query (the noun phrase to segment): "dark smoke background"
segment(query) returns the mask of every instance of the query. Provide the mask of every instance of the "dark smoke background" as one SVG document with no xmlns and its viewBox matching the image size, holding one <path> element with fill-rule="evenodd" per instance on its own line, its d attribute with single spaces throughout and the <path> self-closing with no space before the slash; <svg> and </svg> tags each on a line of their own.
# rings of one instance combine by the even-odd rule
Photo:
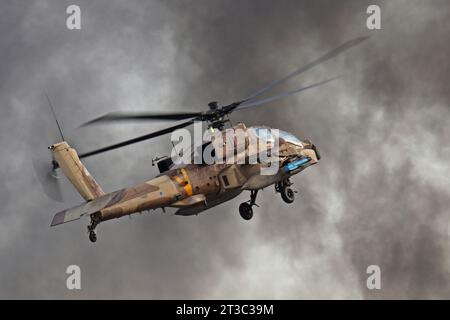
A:
<svg viewBox="0 0 450 320">
<path fill-rule="evenodd" d="M 448 1 L 248 1 L 76 1 L 82 12 L 82 31 L 70 31 L 65 28 L 66 8 L 72 1 L 4 1 L 0 4 L 0 177 L 0 298 L 370 298 L 450 298 L 449 249 L 450 167 L 449 163 L 450 75 L 450 5 Z M 324 156 L 320 163 L 293 179 L 299 192 L 296 203 L 286 206 L 270 187 L 262 192 L 252 222 L 242 221 L 237 212 L 238 204 L 248 198 L 247 194 L 197 217 L 180 217 L 158 211 L 112 221 L 99 226 L 99 241 L 93 246 L 87 239 L 85 220 L 50 229 L 49 224 L 55 212 L 82 202 L 68 183 L 64 183 L 65 203 L 58 203 L 44 196 L 31 164 L 34 157 L 48 158 L 47 147 L 58 132 L 49 112 L 43 91 L 50 95 L 66 136 L 82 152 L 164 127 L 165 123 L 109 125 L 78 129 L 80 123 L 112 110 L 203 110 L 210 100 L 227 103 L 244 97 L 252 91 L 310 61 L 347 40 L 363 35 L 370 35 L 371 39 L 278 89 L 287 90 L 336 75 L 345 75 L 339 81 L 251 111 L 232 114 L 233 121 L 244 121 L 249 125 L 270 125 L 312 140 Z M 87 159 L 86 166 L 108 192 L 149 179 L 158 172 L 150 164 L 150 157 L 170 152 L 169 136 Z M 82 290 L 76 292 L 65 289 L 67 265 L 78 264 L 82 271 Z M 366 25 L 368 4 L 379 4 L 382 10 L 382 31 L 368 31 Z M 366 288 L 366 267 L 372 264 L 381 266 L 383 289 L 371 291 Z"/>
</svg>

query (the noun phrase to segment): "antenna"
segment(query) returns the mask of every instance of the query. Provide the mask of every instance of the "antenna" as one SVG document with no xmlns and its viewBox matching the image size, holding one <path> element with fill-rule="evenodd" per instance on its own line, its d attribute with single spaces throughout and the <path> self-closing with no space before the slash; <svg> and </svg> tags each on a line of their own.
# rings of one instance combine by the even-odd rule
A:
<svg viewBox="0 0 450 320">
<path fill-rule="evenodd" d="M 60 133 L 62 140 L 65 141 L 63 133 L 59 123 L 56 116 L 54 109 L 52 105 L 49 97 L 47 93 L 45 91 L 45 95 L 47 100 L 53 116 L 56 123 L 58 127 L 58 129 Z"/>
</svg>

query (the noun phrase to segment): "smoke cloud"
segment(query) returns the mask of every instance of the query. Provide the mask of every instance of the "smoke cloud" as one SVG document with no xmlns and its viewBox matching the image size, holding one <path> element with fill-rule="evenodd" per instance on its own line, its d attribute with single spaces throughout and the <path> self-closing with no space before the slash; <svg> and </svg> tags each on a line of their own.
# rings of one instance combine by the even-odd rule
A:
<svg viewBox="0 0 450 320">
<path fill-rule="evenodd" d="M 450 6 L 448 1 L 290 1 L 246 0 L 237 2 L 224 0 L 172 1 L 78 1 L 82 14 L 82 29 L 69 31 L 65 25 L 67 1 L 42 0 L 30 2 L 4 1 L 0 6 L 0 144 L 1 148 L 0 223 L 0 298 L 154 298 L 286 298 L 367 299 L 390 298 L 450 298 L 449 260 L 450 156 L 449 135 L 450 69 L 449 58 Z M 88 242 L 84 220 L 49 229 L 53 214 L 83 201 L 62 177 L 65 202 L 60 204 L 45 196 L 33 170 L 32 158 L 49 158 L 47 146 L 58 139 L 58 132 L 49 112 L 44 92 L 48 92 L 68 140 L 81 152 L 165 127 L 166 123 L 111 125 L 76 128 L 83 122 L 107 112 L 117 110 L 204 110 L 210 100 L 225 104 L 243 98 L 260 87 L 295 70 L 351 38 L 368 35 L 371 39 L 275 90 L 274 94 L 343 74 L 340 80 L 252 111 L 235 112 L 231 119 L 251 125 L 268 125 L 314 141 L 322 155 L 321 162 L 292 179 L 298 192 L 295 204 L 285 205 L 271 187 L 261 192 L 251 222 L 239 218 L 238 205 L 250 196 L 245 192 L 232 201 L 197 216 L 180 217 L 158 211 L 112 221 L 99 225 L 99 240 L 94 246 Z M 148 180 L 158 172 L 151 165 L 151 157 L 171 153 L 168 135 L 85 160 L 86 166 L 107 192 Z M 82 267 L 82 291 L 66 290 L 66 268 L 73 263 Z M 382 30 L 370 31 L 366 28 L 367 5 L 377 3 L 382 11 Z M 373 263 L 381 267 L 381 290 L 366 289 L 366 268 Z"/>
</svg>

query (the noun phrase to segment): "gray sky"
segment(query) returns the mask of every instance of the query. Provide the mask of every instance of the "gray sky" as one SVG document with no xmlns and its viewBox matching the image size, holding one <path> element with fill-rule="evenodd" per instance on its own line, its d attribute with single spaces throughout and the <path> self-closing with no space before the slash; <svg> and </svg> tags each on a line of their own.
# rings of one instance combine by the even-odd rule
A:
<svg viewBox="0 0 450 320">
<path fill-rule="evenodd" d="M 450 4 L 446 1 L 393 0 L 389 1 L 205 1 L 76 1 L 82 12 L 82 31 L 68 31 L 65 26 L 67 1 L 6 1 L 0 3 L 0 169 L 0 298 L 286 298 L 450 298 L 449 249 L 450 168 L 449 123 L 450 43 Z M 86 236 L 87 219 L 50 229 L 49 225 L 55 212 L 81 203 L 81 197 L 63 180 L 65 203 L 57 203 L 44 195 L 31 165 L 33 157 L 48 157 L 47 147 L 57 129 L 52 121 L 43 92 L 48 91 L 66 135 L 80 152 L 165 127 L 165 123 L 77 128 L 80 123 L 112 110 L 203 110 L 209 101 L 231 102 L 309 62 L 343 42 L 361 35 L 372 35 L 368 41 L 278 89 L 288 90 L 336 75 L 346 75 L 342 80 L 262 108 L 233 114 L 233 120 L 279 128 L 312 140 L 323 154 L 321 162 L 293 179 L 298 192 L 296 203 L 287 206 L 269 187 L 261 193 L 253 220 L 245 221 L 238 215 L 238 204 L 248 198 L 247 194 L 198 216 L 180 217 L 159 211 L 110 221 L 99 226 L 99 241 L 93 246 Z M 170 152 L 168 136 L 86 159 L 85 164 L 107 192 L 152 178 L 156 173 L 150 158 Z M 65 289 L 66 269 L 69 264 L 78 264 L 82 271 L 82 290 L 76 292 Z M 382 8 L 382 31 L 366 30 L 366 7 L 375 2 Z M 370 291 L 366 288 L 366 268 L 373 263 L 381 266 L 382 290 Z"/>
</svg>

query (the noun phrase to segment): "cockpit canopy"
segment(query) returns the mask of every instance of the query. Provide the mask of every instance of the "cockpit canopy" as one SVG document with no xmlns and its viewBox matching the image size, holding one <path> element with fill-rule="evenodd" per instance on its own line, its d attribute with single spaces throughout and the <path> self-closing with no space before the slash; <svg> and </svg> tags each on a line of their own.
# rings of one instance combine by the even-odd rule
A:
<svg viewBox="0 0 450 320">
<path fill-rule="evenodd" d="M 302 142 L 296 137 L 292 134 L 288 132 L 282 130 L 269 128 L 267 127 L 252 127 L 249 129 L 253 129 L 258 138 L 265 141 L 273 141 L 275 140 L 275 136 L 278 134 L 280 140 L 285 140 L 283 141 L 288 142 L 297 145 L 302 146 Z"/>
<path fill-rule="evenodd" d="M 204 139 L 202 145 L 195 146 L 191 145 L 189 150 L 184 150 L 181 162 L 185 163 L 208 164 L 214 162 L 214 158 L 212 162 L 204 160 L 205 150 L 207 155 L 213 158 L 217 156 L 221 158 L 228 155 L 239 158 L 262 152 L 262 148 L 270 149 L 277 145 L 288 143 L 304 148 L 304 145 L 301 140 L 290 133 L 282 130 L 262 126 L 246 128 L 245 126 L 242 125 L 231 128 L 227 134 L 219 132 L 219 136 L 225 139 Z M 244 135 L 237 134 L 239 129 Z M 256 137 L 260 142 L 255 141 Z M 278 143 L 274 142 L 278 139 Z"/>
</svg>

